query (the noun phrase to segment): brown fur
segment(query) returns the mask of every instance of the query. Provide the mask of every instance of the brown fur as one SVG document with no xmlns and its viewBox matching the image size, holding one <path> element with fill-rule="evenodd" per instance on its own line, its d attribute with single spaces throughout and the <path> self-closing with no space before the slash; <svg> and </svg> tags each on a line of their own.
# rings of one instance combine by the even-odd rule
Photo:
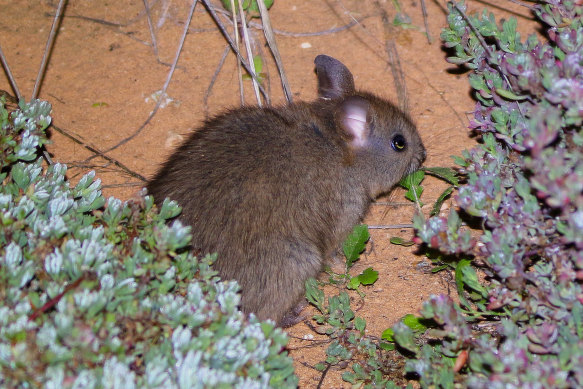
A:
<svg viewBox="0 0 583 389">
<path fill-rule="evenodd" d="M 362 218 L 372 200 L 381 193 L 388 191 L 407 173 L 416 169 L 425 157 L 423 145 L 410 119 L 390 103 L 371 94 L 354 91 L 351 73 L 339 61 L 321 55 L 316 60 L 321 98 L 311 103 L 299 103 L 277 108 L 242 108 L 231 110 L 208 121 L 185 141 L 168 160 L 146 187 L 159 204 L 166 197 L 177 201 L 183 208 L 180 220 L 192 226 L 194 246 L 204 252 L 219 252 L 215 267 L 223 279 L 236 279 L 242 288 L 242 311 L 255 313 L 260 319 L 272 319 L 281 325 L 289 324 L 289 318 L 283 319 L 303 297 L 305 279 L 318 275 L 325 259 L 331 256 L 352 229 Z M 368 103 L 367 124 L 367 139 L 371 142 L 365 147 L 355 147 L 351 142 L 353 137 L 342 125 L 343 105 L 351 95 Z M 391 140 L 397 132 L 407 139 L 407 150 L 398 152 L 392 149 Z"/>
</svg>

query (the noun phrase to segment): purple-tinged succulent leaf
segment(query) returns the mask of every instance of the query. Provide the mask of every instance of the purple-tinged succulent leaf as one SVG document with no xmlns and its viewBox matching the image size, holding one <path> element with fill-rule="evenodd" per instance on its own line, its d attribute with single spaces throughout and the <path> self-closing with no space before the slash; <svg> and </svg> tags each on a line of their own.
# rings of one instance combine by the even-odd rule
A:
<svg viewBox="0 0 583 389">
<path fill-rule="evenodd" d="M 583 1 L 544 0 L 533 6 L 534 12 L 547 27 L 548 42 L 541 42 L 533 33 L 522 43 L 514 18 L 498 25 L 490 13 L 461 16 L 466 10 L 464 3 L 449 4 L 448 26 L 441 35 L 459 63 L 470 69 L 469 81 L 477 101 L 469 128 L 481 135 L 481 144 L 455 158 L 466 181 L 453 196 L 459 208 L 451 210 L 448 218 L 437 216 L 427 219 L 417 215 L 414 221 L 419 240 L 444 253 L 478 260 L 489 282 L 487 301 L 474 301 L 476 312 L 458 310 L 449 298 L 433 297 L 423 306 L 422 315 L 432 318 L 440 327 L 432 332 L 443 340 L 435 348 L 423 347 L 419 359 L 407 365 L 408 371 L 416 371 L 421 377 L 421 383 L 441 383 L 445 376 L 431 372 L 428 365 L 441 372 L 446 364 L 438 359 L 440 353 L 447 362 L 463 349 L 469 351 L 468 362 L 455 381 L 474 388 L 513 387 L 568 388 L 583 387 Z M 463 316 L 489 318 L 500 317 L 496 331 L 471 333 Z M 466 299 L 463 307 L 472 310 Z M 478 227 L 473 233 L 468 226 Z"/>
</svg>

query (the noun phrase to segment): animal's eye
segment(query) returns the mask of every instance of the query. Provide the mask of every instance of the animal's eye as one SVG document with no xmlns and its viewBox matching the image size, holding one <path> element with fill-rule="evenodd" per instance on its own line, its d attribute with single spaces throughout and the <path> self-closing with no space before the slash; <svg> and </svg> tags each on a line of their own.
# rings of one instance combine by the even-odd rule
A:
<svg viewBox="0 0 583 389">
<path fill-rule="evenodd" d="M 404 151 L 406 148 L 407 143 L 405 137 L 399 134 L 394 136 L 391 142 L 392 147 L 395 151 L 400 152 Z"/>
</svg>

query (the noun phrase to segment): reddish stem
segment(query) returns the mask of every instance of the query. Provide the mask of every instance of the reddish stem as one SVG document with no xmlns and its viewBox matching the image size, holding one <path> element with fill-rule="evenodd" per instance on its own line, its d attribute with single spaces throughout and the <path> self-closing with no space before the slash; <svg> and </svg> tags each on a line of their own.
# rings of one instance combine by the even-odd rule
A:
<svg viewBox="0 0 583 389">
<path fill-rule="evenodd" d="M 31 314 L 28 319 L 30 321 L 34 320 L 42 314 L 57 304 L 62 298 L 66 293 L 75 288 L 84 280 L 84 274 L 75 281 L 67 286 L 65 290 L 46 303 L 40 308 Z"/>
</svg>

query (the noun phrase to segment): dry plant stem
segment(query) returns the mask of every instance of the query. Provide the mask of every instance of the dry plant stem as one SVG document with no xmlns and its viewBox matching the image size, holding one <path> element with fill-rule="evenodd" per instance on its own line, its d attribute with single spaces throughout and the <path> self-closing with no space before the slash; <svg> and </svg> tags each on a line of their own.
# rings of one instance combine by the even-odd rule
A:
<svg viewBox="0 0 583 389">
<path fill-rule="evenodd" d="M 160 29 L 164 24 L 166 20 L 171 3 L 171 1 L 167 0 L 163 2 L 162 8 L 161 15 L 158 20 L 157 24 L 157 28 Z"/>
<path fill-rule="evenodd" d="M 460 124 L 464 129 L 467 125 L 463 118 L 458 112 L 445 97 L 443 91 L 440 91 L 428 81 L 427 84 L 440 98 L 443 102 L 453 113 L 457 118 Z"/>
<path fill-rule="evenodd" d="M 370 225 L 369 224 L 368 229 L 404 229 L 413 228 L 413 224 L 394 224 L 392 225 Z"/>
<path fill-rule="evenodd" d="M 399 96 L 399 107 L 405 112 L 409 112 L 409 107 L 408 94 L 404 74 L 401 66 L 400 61 L 399 55 L 396 47 L 394 39 L 389 39 L 391 40 L 386 41 L 386 50 L 389 57 L 391 68 L 397 91 L 397 95 Z"/>
<path fill-rule="evenodd" d="M 333 34 L 349 29 L 360 23 L 371 16 L 369 15 L 359 19 L 355 19 L 349 23 L 345 25 L 331 29 L 313 32 L 301 33 L 292 32 L 276 29 L 272 29 L 273 33 L 277 35 L 287 36 L 292 37 L 304 37 L 319 36 Z M 259 23 L 254 22 L 250 22 L 249 26 L 259 29 L 265 28 Z"/>
<path fill-rule="evenodd" d="M 428 22 L 428 18 L 425 0 L 421 0 L 421 6 L 424 23 L 427 39 L 429 44 L 432 44 L 433 42 L 430 32 Z"/>
<path fill-rule="evenodd" d="M 203 107 L 205 115 L 205 118 L 208 118 L 208 99 L 211 93 L 213 87 L 223 66 L 227 56 L 230 51 L 229 45 L 227 44 L 224 51 L 222 56 L 213 75 L 206 92 L 203 98 Z M 240 89 L 242 92 L 242 84 Z M 237 60 L 238 64 L 241 63 Z M 241 72 L 238 73 L 241 74 Z"/>
<path fill-rule="evenodd" d="M 146 127 L 157 112 L 162 102 L 163 98 L 166 94 L 167 89 L 171 80 L 179 59 L 185 40 L 192 18 L 198 0 L 193 0 L 188 17 L 185 24 L 183 33 L 170 70 L 168 73 L 167 78 L 160 94 L 161 98 L 158 100 L 154 109 L 144 123 L 131 135 L 108 149 L 103 151 L 103 153 L 107 153 L 121 146 L 134 138 Z"/>
<path fill-rule="evenodd" d="M 327 363 L 327 365 L 325 369 L 323 370 L 319 381 L 316 388 L 319 389 L 321 388 L 324 380 L 328 372 L 331 367 L 331 364 Z"/>
<path fill-rule="evenodd" d="M 531 10 L 535 10 L 535 7 L 533 7 L 521 1 L 515 0 L 507 0 L 511 2 L 527 8 Z"/>
<path fill-rule="evenodd" d="M 250 64 L 253 88 L 254 90 L 258 106 L 262 107 L 261 97 L 259 92 L 258 85 L 259 84 L 255 73 L 253 55 L 250 44 L 250 39 L 248 29 L 244 15 L 242 1 L 238 1 L 239 9 L 239 14 L 241 17 L 241 23 L 247 56 L 249 65 Z"/>
<path fill-rule="evenodd" d="M 266 99 L 266 104 L 271 106 L 271 99 L 270 101 L 271 91 L 271 82 L 269 66 L 263 66 L 261 75 L 261 81 L 263 86 L 266 90 L 267 94 Z M 265 54 L 262 49 L 263 45 L 255 43 L 259 40 L 254 32 L 251 28 L 250 33 L 252 39 L 251 42 L 254 43 L 253 49 L 256 50 L 264 65 L 267 62 Z M 267 51 L 269 48 L 267 45 Z M 249 27 L 249 21 L 248 24 Z"/>
<path fill-rule="evenodd" d="M 148 25 L 151 37 L 151 41 L 154 53 L 158 61 L 159 63 L 160 61 L 158 52 L 158 48 L 156 36 L 152 22 L 151 17 L 149 5 L 148 6 L 147 0 L 143 0 L 144 6 L 145 8 Z"/>
<path fill-rule="evenodd" d="M 52 27 L 46 44 L 38 74 L 35 83 L 31 98 L 31 100 L 37 98 L 40 87 L 45 74 L 46 66 L 48 62 L 52 49 L 53 44 L 56 37 L 56 33 L 60 22 L 63 11 L 65 6 L 66 0 L 60 0 L 58 6 L 56 13 L 53 19 Z"/>
<path fill-rule="evenodd" d="M 257 80 L 251 65 L 245 61 L 240 52 L 237 48 L 232 39 L 221 22 L 218 16 L 214 7 L 209 0 L 201 0 L 217 25 L 233 51 L 245 69 L 251 77 Z M 259 89 L 265 98 L 267 99 L 268 95 L 260 83 L 259 85 Z"/>
<path fill-rule="evenodd" d="M 347 24 L 342 26 L 320 31 L 312 32 L 300 33 L 281 30 L 272 28 L 272 30 L 275 35 L 279 35 L 293 37 L 305 37 L 326 35 L 333 34 L 349 29 L 362 22 L 362 21 L 377 15 L 369 15 L 363 17 L 359 19 L 352 17 L 353 21 Z M 248 26 L 256 29 L 263 30 L 263 24 L 251 21 L 248 22 Z M 230 17 L 231 15 L 228 11 L 221 9 L 214 9 L 214 11 Z M 210 30 L 202 29 L 200 31 L 208 31 Z"/>
<path fill-rule="evenodd" d="M 145 15 L 145 11 L 142 11 L 135 17 L 126 22 L 122 23 L 116 22 L 111 22 L 106 20 L 89 17 L 81 15 L 64 15 L 64 17 L 84 20 L 101 24 L 112 27 L 126 27 L 138 21 Z M 154 0 L 150 6 L 149 4 L 149 9 L 152 9 L 153 7 L 160 0 Z"/>
<path fill-rule="evenodd" d="M 116 184 L 102 185 L 102 189 L 107 189 L 126 188 L 131 188 L 138 187 L 143 188 L 144 184 L 143 182 L 128 182 L 126 183 Z"/>
<path fill-rule="evenodd" d="M 110 22 L 105 20 L 78 15 L 63 15 L 65 17 L 82 20 L 99 24 L 110 27 L 115 27 L 114 32 L 121 34 L 143 45 L 150 46 L 150 43 L 137 38 L 131 32 L 129 33 L 121 30 L 121 28 L 129 25 L 133 23 L 122 24 L 114 22 Z"/>
<path fill-rule="evenodd" d="M 352 16 L 350 16 L 354 21 L 345 26 L 322 32 L 322 34 L 334 33 L 341 30 L 347 29 L 357 24 L 361 26 L 364 32 L 368 34 L 373 39 L 382 45 L 382 43 L 363 26 L 359 23 L 364 20 L 368 18 L 377 15 L 370 15 L 364 17 L 360 19 L 356 19 Z M 438 95 L 445 105 L 447 105 L 455 116 L 456 116 L 462 126 L 462 127 L 467 126 L 462 117 L 445 97 L 441 91 L 437 90 L 435 86 L 427 79 L 427 85 Z M 309 33 L 305 34 L 291 33 L 277 30 L 273 30 L 278 34 L 295 37 L 302 36 L 307 36 L 320 35 L 320 33 Z"/>
<path fill-rule="evenodd" d="M 240 47 L 240 42 L 238 25 L 237 20 L 237 15 L 234 0 L 231 0 L 232 20 L 234 28 L 235 43 L 238 50 Z M 237 60 L 237 72 L 239 85 L 240 99 L 241 105 L 245 105 L 244 88 L 243 83 L 242 72 L 241 61 Z M 222 66 L 226 57 L 224 54 L 216 73 L 218 76 L 218 72 Z M 211 87 L 214 82 L 215 78 L 213 76 L 213 80 L 211 82 Z"/>
<path fill-rule="evenodd" d="M 40 308 L 33 312 L 28 318 L 29 321 L 33 321 L 42 314 L 51 308 L 57 305 L 64 295 L 73 289 L 79 286 L 82 281 L 84 280 L 85 276 L 83 275 L 76 280 L 65 288 L 65 290 L 46 303 Z"/>
<path fill-rule="evenodd" d="M 489 59 L 493 56 L 491 51 L 484 39 L 482 35 L 476 28 L 462 9 L 458 6 L 457 2 L 453 1 L 448 1 L 448 3 L 453 5 L 458 12 L 464 19 L 470 28 L 474 33 L 479 40 L 480 44 L 488 55 Z M 513 89 L 508 78 L 504 72 L 500 72 L 505 81 L 509 89 L 512 91 Z M 517 106 L 522 115 L 523 113 L 521 104 L 517 101 Z"/>
<path fill-rule="evenodd" d="M 405 112 L 409 112 L 408 95 L 403 70 L 402 70 L 399 57 L 394 40 L 392 37 L 391 24 L 386 10 L 381 6 L 379 2 L 375 0 L 374 4 L 378 10 L 382 20 L 385 36 L 385 50 L 389 59 L 389 63 L 395 84 L 399 102 L 399 107 Z"/>
<path fill-rule="evenodd" d="M 492 57 L 492 53 L 490 49 L 484 40 L 481 34 L 475 27 L 463 10 L 458 6 L 457 2 L 453 1 L 448 1 L 448 3 L 452 5 L 458 12 L 463 18 L 479 40 L 480 44 L 484 49 L 490 58 Z"/>
<path fill-rule="evenodd" d="M 386 201 L 377 201 L 370 204 L 373 206 L 387 206 L 394 207 L 411 206 L 414 205 L 410 202 L 406 202 Z"/>
<path fill-rule="evenodd" d="M 5 73 L 8 78 L 13 91 L 17 99 L 20 100 L 23 98 L 20 92 L 15 79 L 14 78 L 1 48 L 0 46 L 0 60 L 5 71 Z"/>
<path fill-rule="evenodd" d="M 157 41 L 154 34 L 151 43 L 139 39 L 130 32 L 125 32 L 121 30 L 122 27 L 126 27 L 140 20 L 147 12 L 143 11 L 136 17 L 127 22 L 123 23 L 112 22 L 100 19 L 79 15 L 63 15 L 63 17 L 78 19 L 96 23 L 99 24 L 110 27 L 115 27 L 115 32 L 125 35 L 128 38 L 147 46 L 153 46 L 157 61 L 159 63 L 166 66 L 171 66 L 171 64 L 161 61 L 158 55 Z M 163 14 L 158 24 L 158 28 L 160 28 L 164 21 L 169 5 L 163 9 Z M 147 5 L 150 11 L 154 5 L 158 2 L 158 0 L 154 0 L 151 5 Z M 147 23 L 151 24 L 150 16 Z M 153 27 L 150 30 L 153 35 Z"/>
<path fill-rule="evenodd" d="M 129 175 L 139 179 L 146 183 L 147 179 L 146 178 L 130 169 L 120 162 L 113 158 L 106 155 L 101 151 L 95 147 L 92 146 L 79 139 L 68 132 L 52 124 L 51 128 L 63 135 L 67 137 L 76 143 L 81 145 L 88 150 L 93 153 L 97 156 L 101 157 L 117 166 Z"/>
<path fill-rule="evenodd" d="M 288 103 L 293 103 L 293 98 L 290 86 L 286 76 L 281 58 L 270 21 L 269 13 L 265 5 L 264 0 L 257 0 L 262 20 L 264 35 L 272 53 L 276 63 L 279 72 L 283 90 Z"/>
</svg>

